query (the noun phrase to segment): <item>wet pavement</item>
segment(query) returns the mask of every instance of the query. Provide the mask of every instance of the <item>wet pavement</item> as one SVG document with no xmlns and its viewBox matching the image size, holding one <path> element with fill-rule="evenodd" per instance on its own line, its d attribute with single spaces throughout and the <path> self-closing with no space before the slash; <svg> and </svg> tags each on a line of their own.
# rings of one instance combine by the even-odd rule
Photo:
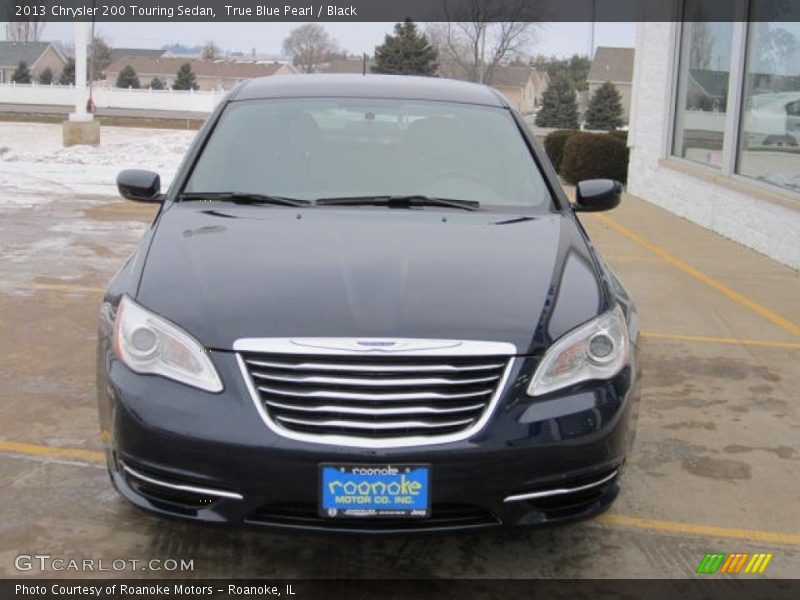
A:
<svg viewBox="0 0 800 600">
<path fill-rule="evenodd" d="M 582 217 L 595 242 L 637 301 L 642 319 L 644 387 L 637 441 L 621 496 L 607 515 L 590 522 L 560 528 L 441 537 L 369 539 L 279 535 L 262 531 L 225 529 L 161 520 L 134 510 L 113 491 L 102 464 L 93 377 L 96 316 L 104 285 L 125 260 L 156 210 L 109 196 L 38 191 L 48 201 L 0 203 L 0 476 L 0 577 L 41 575 L 38 568 L 20 574 L 13 562 L 19 553 L 43 553 L 65 558 L 194 560 L 192 573 L 122 571 L 103 575 L 222 577 L 666 577 L 691 577 L 706 552 L 772 552 L 774 556 L 764 576 L 800 577 L 800 426 L 797 391 L 800 387 L 800 278 L 797 272 L 631 197 L 613 214 Z M 16 196 L 25 196 L 24 180 L 13 189 Z"/>
</svg>

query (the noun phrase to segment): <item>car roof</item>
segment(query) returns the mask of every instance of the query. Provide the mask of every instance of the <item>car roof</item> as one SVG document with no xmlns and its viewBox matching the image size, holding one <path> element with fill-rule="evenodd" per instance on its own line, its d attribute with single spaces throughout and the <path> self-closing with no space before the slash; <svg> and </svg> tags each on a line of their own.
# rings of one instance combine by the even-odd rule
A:
<svg viewBox="0 0 800 600">
<path fill-rule="evenodd" d="M 448 79 L 433 77 L 370 74 L 364 75 L 340 74 L 313 74 L 309 75 L 277 75 L 252 79 L 245 82 L 231 97 L 231 101 L 280 98 L 321 97 L 353 97 L 428 100 L 467 103 L 501 107 L 506 105 L 501 96 L 488 86 Z"/>
</svg>

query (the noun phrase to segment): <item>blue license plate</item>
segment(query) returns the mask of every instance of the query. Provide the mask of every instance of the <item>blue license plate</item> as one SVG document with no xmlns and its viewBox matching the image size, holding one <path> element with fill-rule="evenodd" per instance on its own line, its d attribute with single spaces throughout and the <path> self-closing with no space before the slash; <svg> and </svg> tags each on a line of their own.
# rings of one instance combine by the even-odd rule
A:
<svg viewBox="0 0 800 600">
<path fill-rule="evenodd" d="M 429 481 L 430 467 L 426 465 L 374 465 L 354 464 L 342 465 L 322 464 L 320 468 L 320 513 L 322 517 L 335 518 L 357 517 L 364 518 L 424 518 L 430 515 L 430 496 Z"/>
</svg>

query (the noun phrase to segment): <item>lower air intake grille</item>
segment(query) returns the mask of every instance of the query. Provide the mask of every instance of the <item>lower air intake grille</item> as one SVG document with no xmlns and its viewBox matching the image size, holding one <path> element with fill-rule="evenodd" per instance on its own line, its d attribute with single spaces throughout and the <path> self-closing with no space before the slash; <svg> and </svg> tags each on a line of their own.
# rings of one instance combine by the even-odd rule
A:
<svg viewBox="0 0 800 600">
<path fill-rule="evenodd" d="M 431 356 L 293 355 L 244 352 L 239 356 L 255 393 L 268 419 L 282 430 L 310 436 L 342 436 L 364 440 L 389 440 L 411 438 L 433 438 L 470 431 L 487 412 L 506 375 L 510 358 L 506 356 Z"/>
<path fill-rule="evenodd" d="M 431 517 L 424 519 L 366 519 L 358 518 L 326 519 L 319 516 L 316 505 L 308 503 L 275 503 L 262 506 L 247 518 L 247 522 L 288 527 L 300 527 L 320 529 L 339 529 L 383 532 L 388 531 L 482 528 L 500 524 L 498 520 L 488 511 L 480 507 L 466 504 L 436 503 L 432 505 Z"/>
</svg>

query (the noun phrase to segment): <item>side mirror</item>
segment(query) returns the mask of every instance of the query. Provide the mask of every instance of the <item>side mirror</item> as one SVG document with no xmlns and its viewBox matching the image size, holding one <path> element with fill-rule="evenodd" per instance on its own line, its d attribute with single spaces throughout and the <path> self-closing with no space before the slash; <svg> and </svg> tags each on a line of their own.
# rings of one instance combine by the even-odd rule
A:
<svg viewBox="0 0 800 600">
<path fill-rule="evenodd" d="M 596 212 L 610 210 L 614 208 L 620 203 L 623 190 L 623 186 L 620 182 L 609 179 L 593 179 L 581 181 L 577 184 L 576 193 L 576 200 L 573 206 L 573 211 L 590 212 Z"/>
<path fill-rule="evenodd" d="M 160 193 L 160 176 L 156 173 L 149 171 L 133 169 L 128 169 L 120 172 L 117 177 L 117 184 L 118 190 L 121 196 L 129 200 L 140 202 L 153 203 L 162 203 L 163 197 Z"/>
</svg>

